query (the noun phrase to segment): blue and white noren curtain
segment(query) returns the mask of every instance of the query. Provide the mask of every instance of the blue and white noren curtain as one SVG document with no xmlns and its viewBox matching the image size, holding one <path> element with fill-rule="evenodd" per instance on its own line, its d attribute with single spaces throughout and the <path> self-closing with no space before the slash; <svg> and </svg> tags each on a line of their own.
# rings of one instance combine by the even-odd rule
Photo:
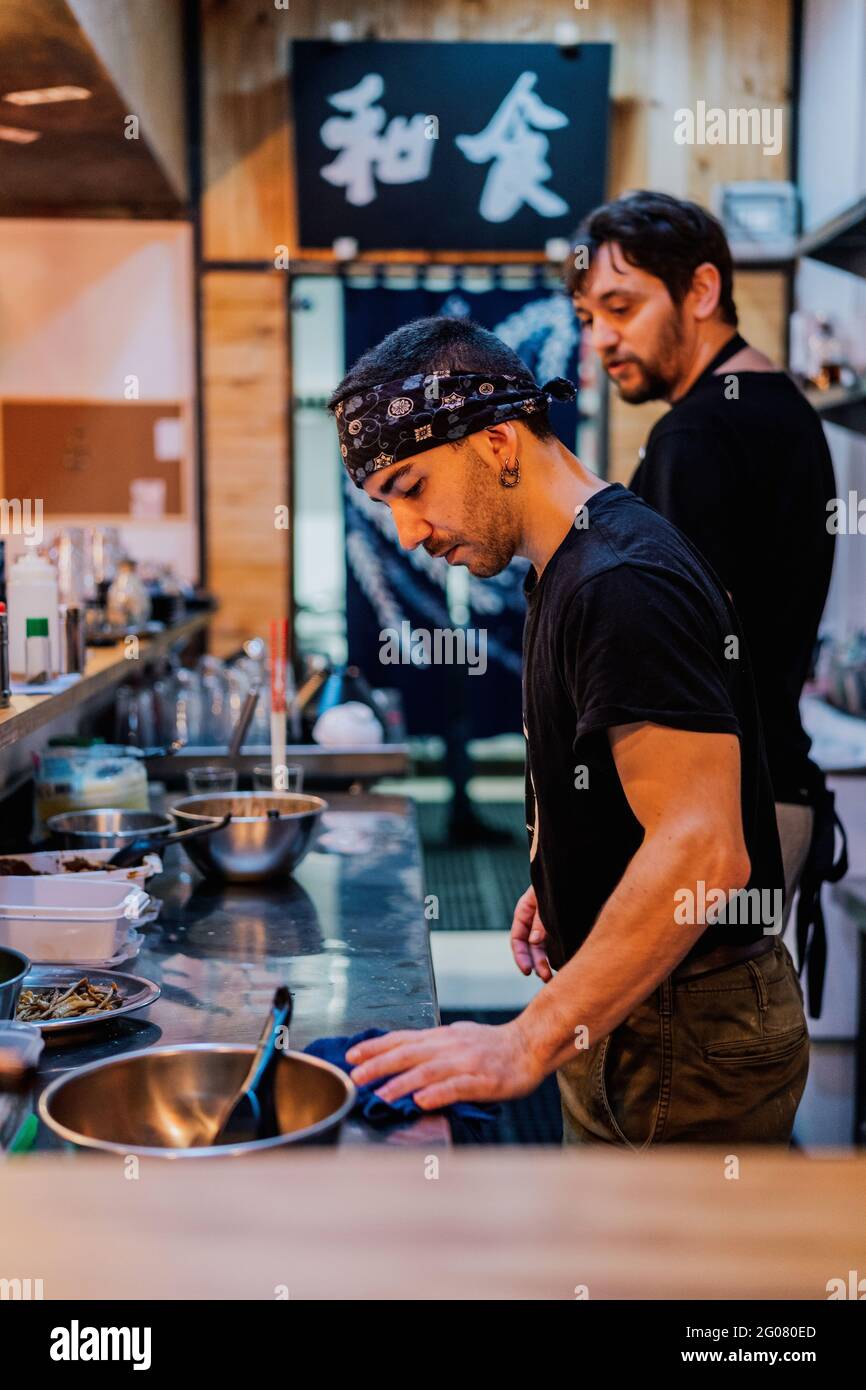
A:
<svg viewBox="0 0 866 1390">
<path fill-rule="evenodd" d="M 382 629 L 428 631 L 453 628 L 446 599 L 446 561 L 429 557 L 422 547 L 407 553 L 400 549 L 390 513 L 344 478 L 347 591 L 347 628 L 349 659 L 360 666 L 373 684 L 400 689 L 411 735 L 444 734 L 454 708 L 455 682 L 460 684 L 459 696 L 470 713 L 473 738 L 521 730 L 521 640 L 525 609 L 522 587 L 527 562 L 517 559 L 501 574 L 485 581 L 469 576 L 469 627 L 486 630 L 486 671 L 480 675 L 442 665 L 380 664 Z M 345 287 L 345 361 L 349 364 L 388 333 L 413 319 L 437 314 L 468 317 L 494 332 L 516 351 L 541 383 L 557 375 L 576 380 L 579 330 L 569 298 L 560 290 L 540 283 L 534 288 L 495 287 L 475 290 L 464 284 L 452 291 L 393 288 L 381 283 L 368 288 Z M 554 428 L 567 447 L 574 448 L 577 430 L 576 404 L 552 402 L 550 419 Z"/>
</svg>

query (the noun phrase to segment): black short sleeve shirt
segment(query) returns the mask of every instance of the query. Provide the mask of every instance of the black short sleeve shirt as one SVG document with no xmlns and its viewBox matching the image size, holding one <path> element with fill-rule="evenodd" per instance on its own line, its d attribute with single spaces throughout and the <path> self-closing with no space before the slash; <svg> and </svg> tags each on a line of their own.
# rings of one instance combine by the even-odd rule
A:
<svg viewBox="0 0 866 1390">
<path fill-rule="evenodd" d="M 743 829 L 753 870 L 748 887 L 779 893 L 783 880 L 773 801 L 748 654 L 733 607 L 710 567 L 679 531 L 626 489 L 613 484 L 592 496 L 538 580 L 531 569 L 526 580 L 527 616 L 524 635 L 524 714 L 527 743 L 526 803 L 532 875 L 554 965 L 561 965 L 578 949 L 643 839 L 643 830 L 630 809 L 617 774 L 607 734 L 609 727 L 643 721 L 698 732 L 734 734 L 740 740 Z M 708 926 L 694 951 L 760 939 L 762 924 Z"/>
<path fill-rule="evenodd" d="M 708 562 L 732 597 L 748 643 L 771 776 L 777 802 L 809 802 L 813 777 L 809 757 L 810 741 L 800 719 L 799 700 L 811 663 L 832 572 L 834 537 L 828 525 L 828 505 L 837 492 L 832 462 L 820 419 L 793 382 L 784 372 L 746 372 L 730 376 L 717 363 L 746 344 L 736 336 L 681 399 L 653 427 L 630 488 L 683 532 Z"/>
</svg>

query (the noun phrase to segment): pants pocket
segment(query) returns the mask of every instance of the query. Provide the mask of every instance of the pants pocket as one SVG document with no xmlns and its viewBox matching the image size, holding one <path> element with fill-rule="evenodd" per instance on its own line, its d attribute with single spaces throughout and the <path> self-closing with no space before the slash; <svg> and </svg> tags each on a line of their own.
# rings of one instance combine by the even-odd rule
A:
<svg viewBox="0 0 866 1390">
<path fill-rule="evenodd" d="M 659 1141 L 663 1135 L 671 1091 L 672 1047 L 670 1007 L 670 981 L 665 981 L 657 993 L 613 1032 L 605 1041 L 601 1050 L 597 1075 L 597 1092 L 600 1104 L 617 1141 L 638 1152 Z"/>
<path fill-rule="evenodd" d="M 668 1141 L 789 1144 L 796 1112 L 806 1084 L 809 1066 L 809 1036 L 790 958 L 781 950 L 771 956 L 744 963 L 731 973 L 729 988 L 679 990 L 676 1003 L 677 1031 L 684 1045 L 677 1052 L 674 1075 L 675 1096 L 666 1134 Z"/>
<path fill-rule="evenodd" d="M 796 1054 L 808 1039 L 808 1031 L 804 1024 L 778 1033 L 765 1033 L 761 1036 L 712 1044 L 702 1050 L 707 1061 L 721 1064 L 762 1065 L 784 1060 Z"/>
</svg>

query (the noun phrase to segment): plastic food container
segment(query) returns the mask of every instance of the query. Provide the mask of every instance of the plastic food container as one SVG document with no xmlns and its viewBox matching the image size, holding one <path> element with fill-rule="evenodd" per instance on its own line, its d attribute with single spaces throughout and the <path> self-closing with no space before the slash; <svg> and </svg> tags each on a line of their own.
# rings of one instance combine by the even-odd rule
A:
<svg viewBox="0 0 866 1390">
<path fill-rule="evenodd" d="M 147 773 L 144 764 L 134 751 L 120 745 L 94 745 L 89 748 L 65 747 L 51 747 L 39 760 L 36 782 L 37 806 L 41 820 L 46 824 L 51 817 L 62 812 L 107 807 L 148 811 Z"/>
<path fill-rule="evenodd" d="M 61 878 L 0 878 L 0 944 L 23 952 L 32 962 L 70 962 L 96 964 L 110 961 L 126 942 L 130 923 L 140 921 L 152 907 L 151 897 L 135 884 L 65 876 Z"/>
<path fill-rule="evenodd" d="M 101 879 L 107 881 L 143 883 L 149 878 L 162 872 L 162 861 L 155 852 L 144 855 L 142 865 L 128 868 L 106 868 L 107 861 L 116 851 L 110 848 L 96 848 L 82 850 L 42 851 L 0 856 L 0 881 L 5 878 L 31 878 L 31 874 L 18 875 L 13 872 L 7 872 L 6 866 L 14 867 L 16 863 L 23 863 L 33 871 L 33 875 L 44 876 L 48 875 L 79 879 Z M 83 863 L 92 864 L 93 868 L 83 869 L 79 867 Z"/>
</svg>

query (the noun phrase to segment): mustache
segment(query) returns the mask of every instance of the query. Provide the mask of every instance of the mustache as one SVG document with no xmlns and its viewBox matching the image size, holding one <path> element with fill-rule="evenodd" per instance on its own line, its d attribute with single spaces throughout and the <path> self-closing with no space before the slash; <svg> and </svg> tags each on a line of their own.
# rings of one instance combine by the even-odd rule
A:
<svg viewBox="0 0 866 1390">
<path fill-rule="evenodd" d="M 425 543 L 423 547 L 428 555 L 434 558 L 439 558 L 443 557 L 460 542 L 450 540 L 443 545 L 438 545 L 435 549 L 430 543 Z"/>
<path fill-rule="evenodd" d="M 626 363 L 633 363 L 639 366 L 643 366 L 641 359 L 634 355 L 630 354 L 614 354 L 602 359 L 603 366 L 607 370 L 616 365 L 620 365 Z"/>
</svg>

